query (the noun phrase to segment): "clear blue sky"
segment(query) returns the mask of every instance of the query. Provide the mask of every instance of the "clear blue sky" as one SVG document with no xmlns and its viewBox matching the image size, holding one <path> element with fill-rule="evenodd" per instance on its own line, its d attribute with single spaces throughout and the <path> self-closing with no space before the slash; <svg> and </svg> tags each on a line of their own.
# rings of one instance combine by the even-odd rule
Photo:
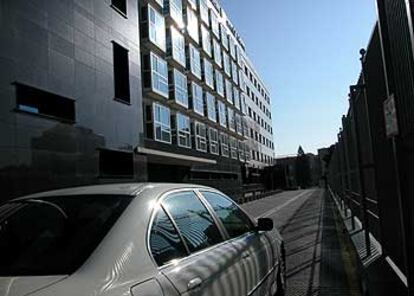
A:
<svg viewBox="0 0 414 296">
<path fill-rule="evenodd" d="M 355 83 L 360 70 L 359 57 L 359 49 L 367 46 L 376 18 L 375 0 L 221 0 L 220 3 L 246 43 L 247 52 L 271 93 L 276 155 L 296 154 L 299 145 L 303 146 L 305 152 L 315 152 L 318 148 L 331 145 L 336 141 L 342 115 L 347 111 L 348 105 L 347 97 L 349 85 Z"/>
</svg>

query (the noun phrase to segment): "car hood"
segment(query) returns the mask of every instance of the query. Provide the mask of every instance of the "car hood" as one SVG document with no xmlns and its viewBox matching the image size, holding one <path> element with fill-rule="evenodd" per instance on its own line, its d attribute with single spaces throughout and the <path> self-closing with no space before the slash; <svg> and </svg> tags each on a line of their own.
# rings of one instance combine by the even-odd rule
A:
<svg viewBox="0 0 414 296">
<path fill-rule="evenodd" d="M 23 296 L 29 293 L 33 292 L 51 285 L 67 277 L 67 275 L 60 275 L 56 276 L 33 276 L 11 277 L 0 277 L 0 296 Z"/>
</svg>

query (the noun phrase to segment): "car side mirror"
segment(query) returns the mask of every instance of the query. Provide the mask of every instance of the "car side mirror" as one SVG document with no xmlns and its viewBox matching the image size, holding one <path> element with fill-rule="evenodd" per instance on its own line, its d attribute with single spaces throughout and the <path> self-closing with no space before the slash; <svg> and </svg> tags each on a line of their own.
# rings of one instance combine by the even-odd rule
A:
<svg viewBox="0 0 414 296">
<path fill-rule="evenodd" d="M 273 228 L 273 220 L 269 218 L 258 218 L 257 223 L 256 230 L 261 231 L 271 231 Z"/>
</svg>

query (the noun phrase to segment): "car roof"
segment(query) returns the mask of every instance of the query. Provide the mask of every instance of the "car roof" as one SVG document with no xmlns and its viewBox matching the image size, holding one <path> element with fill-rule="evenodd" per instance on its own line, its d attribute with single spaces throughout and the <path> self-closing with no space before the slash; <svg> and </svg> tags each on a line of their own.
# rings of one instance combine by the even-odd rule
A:
<svg viewBox="0 0 414 296">
<path fill-rule="evenodd" d="M 185 188 L 210 188 L 205 186 L 192 184 L 180 183 L 115 183 L 111 184 L 97 185 L 86 186 L 72 187 L 68 188 L 49 191 L 41 192 L 20 197 L 19 199 L 28 199 L 44 197 L 59 196 L 84 195 L 124 195 L 135 196 L 144 189 L 154 189 L 157 191 L 164 191 Z"/>
</svg>

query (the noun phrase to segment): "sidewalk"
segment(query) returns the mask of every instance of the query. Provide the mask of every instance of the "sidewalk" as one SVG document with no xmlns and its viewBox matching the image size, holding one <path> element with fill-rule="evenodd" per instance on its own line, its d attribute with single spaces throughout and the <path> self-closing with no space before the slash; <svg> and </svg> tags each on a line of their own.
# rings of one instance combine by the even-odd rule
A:
<svg viewBox="0 0 414 296">
<path fill-rule="evenodd" d="M 334 296 L 338 295 L 351 296 L 362 296 L 359 274 L 357 264 L 357 256 L 351 244 L 346 239 L 336 207 L 324 190 L 318 190 L 305 202 L 300 206 L 281 230 L 283 236 L 285 240 L 287 253 L 287 296 L 296 296 L 303 295 L 307 296 L 318 295 Z"/>
<path fill-rule="evenodd" d="M 360 222 L 356 220 L 354 224 L 355 228 L 352 227 L 351 214 L 349 209 L 345 211 L 341 209 L 339 202 L 333 198 L 329 198 L 335 205 L 337 213 L 340 213 L 340 218 L 342 226 L 347 239 L 358 256 L 357 258 L 362 276 L 364 288 L 364 295 L 386 296 L 390 295 L 399 296 L 403 296 L 407 295 L 407 290 L 401 280 L 393 270 L 390 265 L 386 260 L 386 256 L 383 254 L 381 246 L 372 235 L 370 235 L 371 243 L 371 255 L 367 256 L 367 250 L 365 246 L 364 230 Z"/>
</svg>

